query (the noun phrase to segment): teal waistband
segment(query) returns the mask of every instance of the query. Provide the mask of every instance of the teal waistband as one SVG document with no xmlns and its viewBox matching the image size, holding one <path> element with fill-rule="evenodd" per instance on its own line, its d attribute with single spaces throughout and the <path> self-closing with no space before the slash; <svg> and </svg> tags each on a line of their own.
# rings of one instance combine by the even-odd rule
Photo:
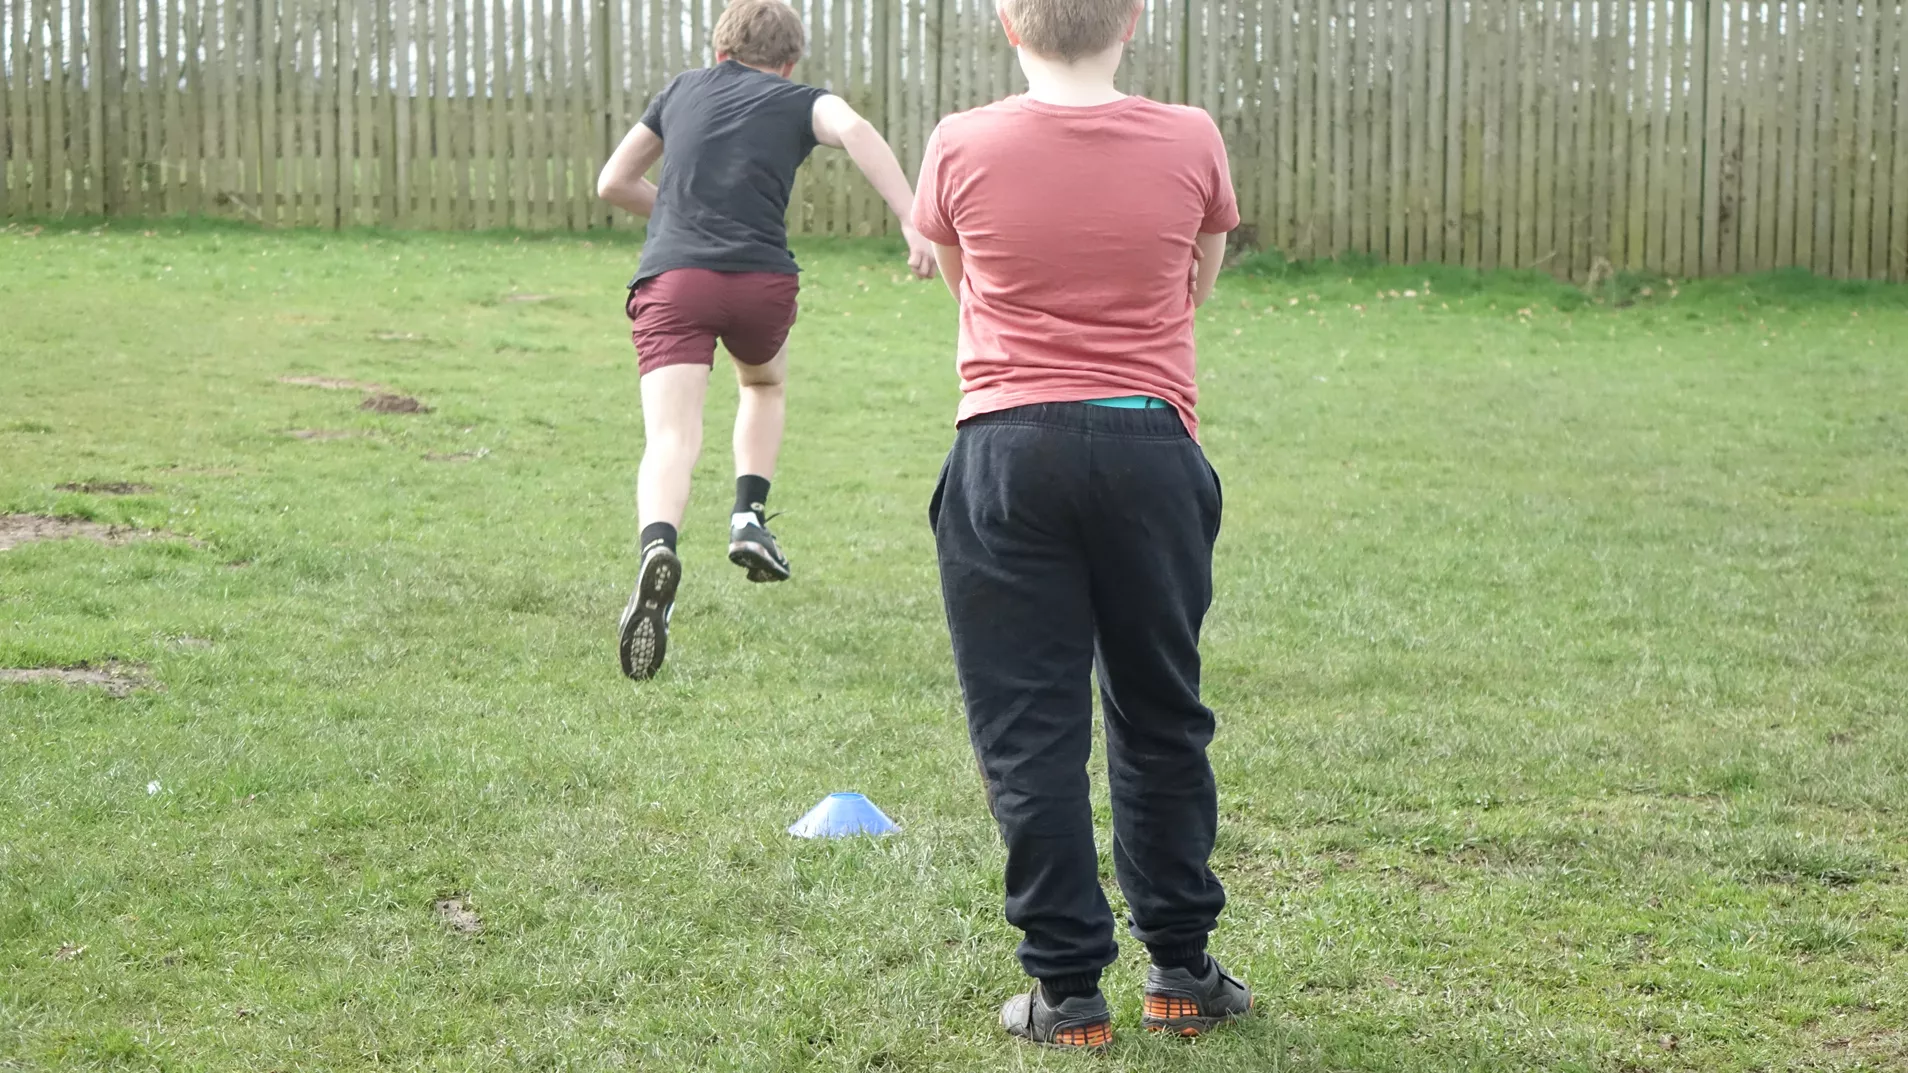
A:
<svg viewBox="0 0 1908 1073">
<path fill-rule="evenodd" d="M 1140 395 L 1088 400 L 1086 404 L 1112 408 L 1139 409 L 1168 408 L 1168 404 L 1158 398 Z"/>
</svg>

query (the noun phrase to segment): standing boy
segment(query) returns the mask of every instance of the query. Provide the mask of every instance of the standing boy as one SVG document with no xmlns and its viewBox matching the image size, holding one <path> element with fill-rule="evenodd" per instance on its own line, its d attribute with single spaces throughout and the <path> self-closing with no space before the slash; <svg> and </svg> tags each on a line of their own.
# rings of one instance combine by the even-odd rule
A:
<svg viewBox="0 0 1908 1073">
<path fill-rule="evenodd" d="M 730 557 L 756 583 L 786 580 L 791 567 L 766 526 L 765 506 L 785 427 L 786 340 L 797 314 L 798 268 L 786 242 L 785 215 L 796 170 L 818 144 L 844 148 L 902 222 L 915 274 L 927 279 L 933 273 L 932 251 L 908 223 L 913 195 L 905 175 L 882 136 L 840 97 L 787 80 L 805 45 L 804 24 L 784 0 L 733 0 L 714 28 L 715 66 L 680 74 L 653 101 L 604 166 L 597 185 L 600 198 L 650 220 L 639 267 L 625 305 L 640 366 L 646 444 L 637 482 L 642 554 L 639 578 L 619 625 L 619 653 L 623 673 L 638 681 L 654 676 L 664 660 L 669 619 L 682 571 L 675 546 L 701 445 L 702 415 L 717 338 L 734 358 L 741 394 L 734 432 L 736 499 L 731 521 Z M 643 178 L 660 157 L 660 185 Z"/>
<path fill-rule="evenodd" d="M 1025 933 L 1018 957 L 1037 986 L 1003 1006 L 1002 1025 L 1013 1035 L 1056 1046 L 1104 1047 L 1113 1030 L 1098 978 L 1117 955 L 1113 918 L 1100 884 L 1086 766 L 1091 750 L 1091 676 L 1097 665 L 1105 715 L 1116 876 L 1130 908 L 1130 931 L 1151 953 L 1143 1004 L 1145 1027 L 1191 1036 L 1250 1011 L 1251 993 L 1205 953 L 1225 896 L 1208 864 L 1217 825 L 1216 784 L 1206 753 L 1216 720 L 1200 699 L 1198 635 L 1212 595 L 1212 550 L 1220 525 L 1221 489 L 1196 440 L 1193 311 L 1210 296 L 1238 213 L 1221 136 L 1205 112 L 1120 94 L 1113 78 L 1142 9 L 1137 0 L 1000 0 L 1000 18 L 1028 79 L 1029 93 L 942 120 L 927 148 L 913 217 L 960 303 L 959 370 L 963 395 L 956 438 L 930 509 L 958 678 L 992 811 L 1006 843 L 1006 918 Z"/>
</svg>

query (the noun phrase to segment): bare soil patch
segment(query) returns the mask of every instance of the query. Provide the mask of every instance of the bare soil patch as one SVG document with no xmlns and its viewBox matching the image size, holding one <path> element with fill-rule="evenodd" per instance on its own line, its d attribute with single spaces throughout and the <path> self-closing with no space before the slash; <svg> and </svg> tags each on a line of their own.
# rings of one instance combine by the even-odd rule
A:
<svg viewBox="0 0 1908 1073">
<path fill-rule="evenodd" d="M 303 440 L 324 441 L 352 438 L 362 434 L 352 430 L 318 429 L 294 429 L 288 430 L 287 435 Z"/>
<path fill-rule="evenodd" d="M 68 482 L 55 485 L 56 490 L 85 494 L 106 495 L 124 495 L 147 494 L 154 490 L 151 485 L 137 482 Z"/>
<path fill-rule="evenodd" d="M 114 697 L 124 697 L 139 689 L 154 687 L 154 683 L 143 665 L 109 662 L 101 665 L 80 664 L 64 667 L 38 668 L 0 668 L 0 683 L 24 684 L 40 682 L 54 682 L 76 687 L 98 687 Z"/>
<path fill-rule="evenodd" d="M 455 933 L 463 935 L 476 935 L 483 930 L 483 921 L 463 894 L 435 900 L 432 907 L 440 920 Z"/>
<path fill-rule="evenodd" d="M 74 518 L 63 518 L 25 514 L 2 514 L 0 518 L 0 552 L 34 541 L 84 538 L 115 546 L 142 539 L 165 537 L 172 535 L 160 531 L 142 530 L 127 526 L 115 526 Z"/>
<path fill-rule="evenodd" d="M 359 408 L 370 412 L 392 414 L 410 414 L 429 413 L 433 409 L 414 397 L 385 393 L 379 393 L 367 397 Z"/>
<path fill-rule="evenodd" d="M 279 382 L 291 385 L 314 387 L 329 390 L 344 390 L 374 392 L 383 392 L 391 390 L 386 386 L 378 383 L 345 379 L 311 376 L 280 376 Z"/>
</svg>

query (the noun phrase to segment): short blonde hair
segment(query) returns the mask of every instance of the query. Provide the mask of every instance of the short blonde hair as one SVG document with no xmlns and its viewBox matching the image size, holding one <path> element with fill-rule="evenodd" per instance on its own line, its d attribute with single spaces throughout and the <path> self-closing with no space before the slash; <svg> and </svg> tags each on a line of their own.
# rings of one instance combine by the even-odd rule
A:
<svg viewBox="0 0 1908 1073">
<path fill-rule="evenodd" d="M 1042 57 L 1072 62 L 1104 51 L 1120 41 L 1143 0 L 999 0 L 1000 10 L 1007 16 L 1023 47 Z"/>
<path fill-rule="evenodd" d="M 776 69 L 795 63 L 802 57 L 805 45 L 805 27 L 800 17 L 785 0 L 733 0 L 723 11 L 714 27 L 713 42 L 715 51 L 749 66 Z"/>
</svg>

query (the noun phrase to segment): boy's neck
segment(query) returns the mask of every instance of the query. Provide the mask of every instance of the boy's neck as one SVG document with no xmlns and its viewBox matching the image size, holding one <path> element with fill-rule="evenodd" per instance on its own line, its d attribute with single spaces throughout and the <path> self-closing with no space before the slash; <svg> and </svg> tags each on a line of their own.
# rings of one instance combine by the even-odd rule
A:
<svg viewBox="0 0 1908 1073">
<path fill-rule="evenodd" d="M 717 63 L 733 62 L 740 66 L 766 74 L 781 78 L 787 78 L 791 71 L 783 69 L 766 67 L 750 64 L 730 56 L 718 56 Z"/>
<path fill-rule="evenodd" d="M 1064 107 L 1092 107 L 1116 102 L 1127 97 L 1116 86 L 1115 77 L 1125 49 L 1123 41 L 1099 54 L 1068 62 L 1041 56 L 1023 47 L 1018 50 L 1020 64 L 1028 82 L 1027 98 L 1047 104 Z"/>
</svg>

